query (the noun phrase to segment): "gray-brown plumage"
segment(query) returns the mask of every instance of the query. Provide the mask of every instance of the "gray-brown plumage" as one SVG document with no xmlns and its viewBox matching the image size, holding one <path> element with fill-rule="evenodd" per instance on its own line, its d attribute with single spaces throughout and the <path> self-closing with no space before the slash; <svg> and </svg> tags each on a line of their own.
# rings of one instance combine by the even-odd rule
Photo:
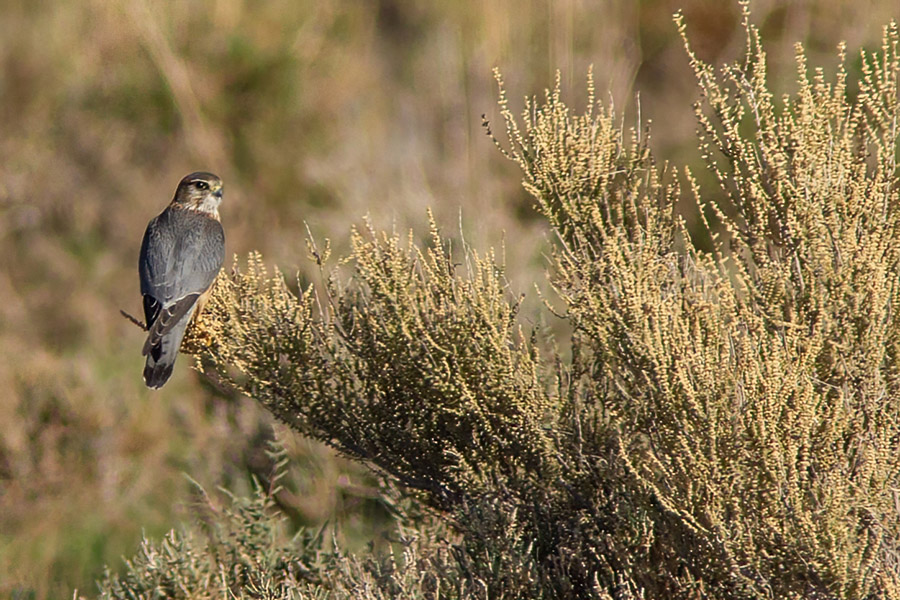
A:
<svg viewBox="0 0 900 600">
<path fill-rule="evenodd" d="M 218 176 L 205 172 L 194 172 L 182 179 L 169 206 L 149 223 L 143 238 L 139 262 L 140 283 L 148 334 L 142 353 L 147 357 L 143 375 L 146 385 L 154 389 L 162 387 L 170 377 L 187 326 L 192 318 L 201 311 L 224 260 L 224 234 L 219 218 L 218 209 L 223 193 L 223 184 Z"/>
</svg>

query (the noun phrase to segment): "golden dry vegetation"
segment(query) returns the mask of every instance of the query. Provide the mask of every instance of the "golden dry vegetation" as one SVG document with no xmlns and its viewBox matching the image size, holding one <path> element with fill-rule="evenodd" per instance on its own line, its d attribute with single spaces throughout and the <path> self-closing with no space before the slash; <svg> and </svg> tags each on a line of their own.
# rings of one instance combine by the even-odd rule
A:
<svg viewBox="0 0 900 600">
<path fill-rule="evenodd" d="M 483 134 L 481 116 L 502 127 L 492 69 L 500 67 L 515 115 L 523 107 L 518 98 L 552 86 L 558 68 L 562 97 L 583 99 L 584 75 L 591 64 L 598 100 L 621 107 L 610 127 L 652 119 L 654 156 L 691 166 L 701 185 L 715 180 L 701 165 L 691 104 L 698 96 L 694 72 L 671 15 L 682 8 L 697 59 L 715 65 L 737 59 L 746 50 L 739 6 L 712 2 L 455 2 L 270 2 L 262 5 L 234 0 L 169 3 L 135 0 L 64 2 L 0 0 L 0 332 L 0 573 L 0 595 L 39 598 L 69 596 L 73 587 L 90 596 L 106 564 L 115 572 L 137 548 L 142 531 L 152 538 L 192 518 L 198 487 L 247 493 L 251 477 L 270 478 L 274 461 L 265 451 L 272 436 L 272 418 L 257 404 L 209 383 L 180 358 L 174 379 L 159 393 L 146 392 L 140 380 L 141 332 L 118 315 L 138 310 L 136 258 L 143 227 L 165 205 L 181 175 L 202 168 L 222 174 L 228 188 L 222 211 L 229 252 L 261 251 L 266 260 L 306 282 L 322 280 L 305 244 L 306 224 L 317 239 L 331 238 L 338 254 L 381 247 L 365 236 L 351 243 L 350 228 L 369 213 L 375 226 L 427 235 L 426 207 L 442 232 L 479 249 L 505 246 L 503 277 L 514 294 L 528 294 L 517 316 L 528 323 L 541 307 L 531 283 L 542 279 L 554 241 L 521 183 L 522 175 Z M 839 40 L 848 42 L 847 76 L 854 85 L 863 72 L 856 48 L 880 48 L 882 26 L 896 13 L 894 2 L 830 1 L 806 4 L 772 0 L 752 5 L 768 52 L 769 88 L 775 95 L 798 90 L 793 42 L 803 42 L 809 66 L 834 65 Z M 375 478 L 365 469 L 283 429 L 278 431 L 292 460 L 278 503 L 294 526 L 336 522 L 350 546 L 371 538 L 392 509 L 374 496 Z M 723 473 L 718 489 L 660 488 L 657 478 L 678 476 L 681 465 L 660 461 L 641 475 L 663 504 L 695 508 L 726 490 L 753 491 L 752 484 Z M 791 267 L 762 265 L 759 272 L 737 271 L 747 286 L 795 311 L 812 311 L 825 292 L 801 290 L 809 304 L 792 305 Z M 481 447 L 474 463 L 541 434 L 531 429 Z M 850 538 L 837 538 L 821 562 L 834 571 L 852 572 L 867 556 L 828 559 Z M 813 86 L 800 92 L 808 120 L 835 99 Z M 741 145 L 738 131 L 710 127 L 706 135 L 722 135 L 737 157 L 752 157 L 756 148 Z M 635 424 L 663 409 L 649 391 L 626 421 Z M 832 369 L 842 368 L 834 350 L 803 355 Z M 526 161 L 526 188 L 541 200 L 541 181 Z M 770 249 L 749 244 L 741 250 L 757 267 Z M 820 242 L 823 223 L 804 216 L 798 222 Z M 830 349 L 835 331 L 814 331 L 811 343 Z M 719 513 L 752 509 L 711 504 L 709 522 L 720 523 Z M 783 174 L 789 152 L 780 148 L 770 169 Z M 881 340 L 865 338 L 853 352 L 866 357 Z M 828 322 L 838 331 L 864 327 L 848 318 Z M 822 280 L 826 292 L 849 285 L 832 274 Z M 763 388 L 772 373 L 761 368 L 748 383 Z M 490 268 L 473 283 L 495 291 Z M 560 208 L 548 200 L 541 210 L 552 223 Z M 801 540 L 814 539 L 809 522 L 799 523 Z M 635 457 L 644 456 L 646 439 L 633 439 Z M 876 286 L 867 302 L 878 303 L 886 292 Z M 402 262 L 398 239 L 385 246 Z M 518 370 L 530 357 L 509 356 Z M 766 229 L 767 223 L 739 223 L 734 226 Z M 701 350 L 683 361 L 707 361 Z M 751 186 L 733 192 L 766 195 Z M 583 314 L 588 332 L 597 315 Z M 841 179 L 823 164 L 820 175 Z M 673 432 L 661 441 L 683 443 Z M 841 499 L 860 491 L 838 489 Z M 506 383 L 518 391 L 527 380 Z M 728 535 L 757 535 L 753 528 Z M 718 374 L 699 370 L 712 383 Z"/>
</svg>

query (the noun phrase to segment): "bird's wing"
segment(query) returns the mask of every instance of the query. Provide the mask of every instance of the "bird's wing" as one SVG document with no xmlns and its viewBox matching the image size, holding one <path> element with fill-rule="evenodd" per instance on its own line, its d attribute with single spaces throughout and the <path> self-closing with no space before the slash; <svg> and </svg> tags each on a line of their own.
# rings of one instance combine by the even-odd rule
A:
<svg viewBox="0 0 900 600">
<path fill-rule="evenodd" d="M 141 250 L 140 268 L 141 290 L 144 297 L 145 316 L 150 330 L 145 348 L 145 354 L 161 337 L 190 312 L 198 297 L 211 286 L 224 260 L 224 233 L 220 223 L 215 219 L 194 211 L 169 208 L 149 223 L 145 233 Z"/>
<path fill-rule="evenodd" d="M 142 351 L 142 355 L 146 356 L 159 342 L 163 336 L 171 331 L 191 310 L 201 294 L 190 294 L 179 299 L 175 302 L 159 310 L 156 319 L 153 323 L 148 332 L 148 336 Z"/>
</svg>

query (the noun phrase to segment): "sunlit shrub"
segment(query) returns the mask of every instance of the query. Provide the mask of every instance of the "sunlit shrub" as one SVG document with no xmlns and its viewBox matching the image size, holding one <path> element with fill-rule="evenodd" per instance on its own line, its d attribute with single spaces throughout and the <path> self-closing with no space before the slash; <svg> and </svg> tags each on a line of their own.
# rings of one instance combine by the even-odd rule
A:
<svg viewBox="0 0 900 600">
<path fill-rule="evenodd" d="M 269 276 L 257 255 L 241 270 L 220 278 L 203 327 L 191 341 L 211 374 L 259 401 L 290 426 L 366 463 L 402 487 L 409 501 L 435 510 L 436 519 L 418 521 L 417 540 L 386 574 L 335 549 L 330 567 L 304 560 L 309 544 L 280 554 L 316 574 L 299 587 L 274 587 L 264 596 L 556 598 L 833 598 L 898 597 L 900 434 L 897 301 L 900 288 L 898 145 L 900 54 L 897 25 L 887 26 L 881 52 L 863 55 L 858 94 L 851 100 L 842 51 L 836 74 L 810 73 L 798 46 L 798 91 L 778 102 L 768 90 L 765 55 L 757 30 L 746 21 L 747 45 L 743 62 L 717 72 L 689 52 L 703 98 L 697 105 L 702 150 L 726 201 L 713 204 L 691 175 L 654 164 L 645 130 L 625 131 L 612 110 L 596 102 L 591 78 L 587 111 L 576 115 L 562 102 L 558 85 L 517 118 L 501 103 L 508 140 L 496 143 L 523 170 L 525 187 L 558 237 L 548 273 L 573 334 L 562 348 L 520 324 L 501 261 L 467 247 L 451 249 L 434 224 L 429 247 L 372 228 L 353 233 L 351 254 L 337 267 L 310 241 L 326 284 L 292 293 L 281 276 Z M 219 552 L 220 542 L 172 552 L 168 570 L 190 569 L 199 551 L 203 569 L 231 574 L 242 561 Z M 675 206 L 685 194 L 695 198 L 715 249 L 702 252 Z M 131 575 L 139 582 L 149 568 L 132 563 Z M 211 580 L 191 579 L 190 594 Z"/>
</svg>

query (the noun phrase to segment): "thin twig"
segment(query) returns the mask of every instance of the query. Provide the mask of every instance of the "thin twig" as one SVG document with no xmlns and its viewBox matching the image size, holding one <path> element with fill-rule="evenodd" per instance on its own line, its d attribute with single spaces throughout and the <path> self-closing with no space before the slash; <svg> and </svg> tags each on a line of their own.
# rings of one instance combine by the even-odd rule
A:
<svg viewBox="0 0 900 600">
<path fill-rule="evenodd" d="M 144 331 L 148 331 L 148 328 L 146 324 L 123 310 L 120 310 L 120 314 L 128 320 L 139 327 Z"/>
</svg>

